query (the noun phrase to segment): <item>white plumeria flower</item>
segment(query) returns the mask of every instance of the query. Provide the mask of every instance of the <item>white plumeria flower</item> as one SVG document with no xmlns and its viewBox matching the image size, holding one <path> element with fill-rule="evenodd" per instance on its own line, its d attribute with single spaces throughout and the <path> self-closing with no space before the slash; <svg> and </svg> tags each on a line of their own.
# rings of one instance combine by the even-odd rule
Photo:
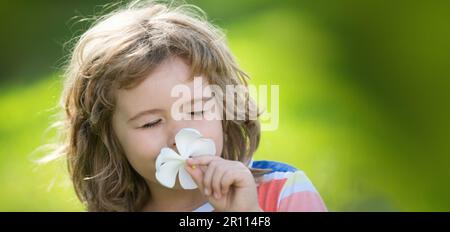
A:
<svg viewBox="0 0 450 232">
<path fill-rule="evenodd" d="M 172 149 L 167 147 L 162 148 L 156 160 L 156 179 L 164 186 L 168 188 L 173 188 L 175 184 L 177 175 L 178 173 L 180 185 L 185 189 L 194 189 L 198 187 L 190 175 L 185 168 L 185 161 L 191 157 L 201 155 L 215 155 L 216 149 L 213 140 L 209 139 L 203 138 L 200 132 L 191 128 L 183 128 L 176 134 L 175 139 L 176 146 L 179 154 Z"/>
</svg>

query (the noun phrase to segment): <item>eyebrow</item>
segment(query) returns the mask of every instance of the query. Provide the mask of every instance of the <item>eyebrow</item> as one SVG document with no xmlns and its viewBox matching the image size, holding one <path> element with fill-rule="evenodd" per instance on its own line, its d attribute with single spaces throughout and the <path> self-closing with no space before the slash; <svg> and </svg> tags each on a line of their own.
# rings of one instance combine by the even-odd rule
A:
<svg viewBox="0 0 450 232">
<path fill-rule="evenodd" d="M 134 121 L 135 120 L 142 116 L 155 113 L 157 112 L 161 112 L 163 110 L 159 109 L 148 109 L 150 110 L 145 110 L 138 113 L 129 119 L 128 122 Z M 190 103 L 193 104 L 194 102 L 201 101 L 205 102 L 210 100 L 214 97 L 212 96 L 210 97 L 206 97 L 194 99 L 191 99 Z M 186 104 L 185 102 L 183 105 Z"/>
</svg>

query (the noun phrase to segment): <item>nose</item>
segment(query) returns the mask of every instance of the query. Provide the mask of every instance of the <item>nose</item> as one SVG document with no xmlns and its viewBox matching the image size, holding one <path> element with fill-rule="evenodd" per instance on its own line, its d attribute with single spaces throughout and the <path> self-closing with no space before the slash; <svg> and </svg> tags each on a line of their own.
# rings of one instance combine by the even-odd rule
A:
<svg viewBox="0 0 450 232">
<path fill-rule="evenodd" d="M 176 143 L 174 141 L 171 145 L 172 150 L 173 149 L 176 149 Z"/>
<path fill-rule="evenodd" d="M 172 149 L 176 150 L 176 143 L 175 138 L 177 133 L 182 129 L 190 126 L 188 122 L 190 121 L 182 120 L 171 120 L 169 121 L 168 122 L 168 128 L 167 126 L 169 137 L 167 143 Z"/>
<path fill-rule="evenodd" d="M 170 148 L 175 150 L 176 148 L 175 134 L 172 132 L 168 134 L 168 136 L 166 144 L 167 144 L 166 146 Z"/>
<path fill-rule="evenodd" d="M 173 130 L 172 128 L 168 134 L 169 136 L 167 142 L 167 146 L 174 150 L 178 152 L 176 148 L 177 148 L 176 145 L 175 137 L 179 130 L 178 130 L 175 128 L 173 128 Z"/>
</svg>

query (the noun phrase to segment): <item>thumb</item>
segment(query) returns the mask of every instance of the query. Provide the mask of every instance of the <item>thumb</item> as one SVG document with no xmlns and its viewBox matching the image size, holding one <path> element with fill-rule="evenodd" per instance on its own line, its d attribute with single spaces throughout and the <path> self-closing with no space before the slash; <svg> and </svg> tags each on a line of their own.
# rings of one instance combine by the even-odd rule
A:
<svg viewBox="0 0 450 232">
<path fill-rule="evenodd" d="M 203 194 L 203 177 L 204 175 L 202 170 L 197 166 L 192 166 L 186 163 L 185 166 L 186 171 L 190 174 L 190 175 L 201 191 Z"/>
</svg>

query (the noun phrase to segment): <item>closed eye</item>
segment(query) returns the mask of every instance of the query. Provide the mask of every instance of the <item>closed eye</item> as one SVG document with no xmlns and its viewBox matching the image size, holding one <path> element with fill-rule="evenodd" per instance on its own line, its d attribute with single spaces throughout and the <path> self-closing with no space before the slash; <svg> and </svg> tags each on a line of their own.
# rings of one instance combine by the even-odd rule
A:
<svg viewBox="0 0 450 232">
<path fill-rule="evenodd" d="M 156 126 L 163 120 L 159 119 L 158 120 L 148 123 L 147 123 L 140 127 L 141 128 L 145 128 L 143 129 L 147 128 L 151 128 Z"/>
</svg>

